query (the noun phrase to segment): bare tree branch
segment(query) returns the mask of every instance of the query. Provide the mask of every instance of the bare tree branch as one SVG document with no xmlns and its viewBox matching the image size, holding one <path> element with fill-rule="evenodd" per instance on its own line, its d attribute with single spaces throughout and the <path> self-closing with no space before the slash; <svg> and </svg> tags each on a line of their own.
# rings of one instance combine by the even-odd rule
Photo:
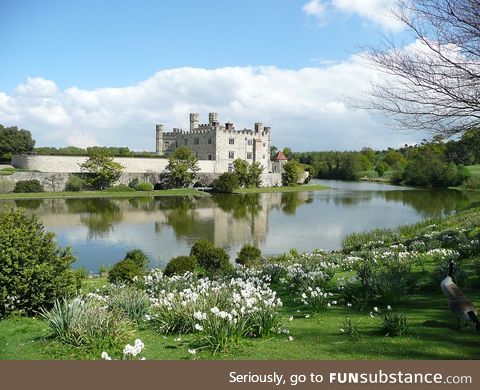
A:
<svg viewBox="0 0 480 390">
<path fill-rule="evenodd" d="M 381 48 L 371 48 L 364 53 L 364 57 L 379 70 L 387 75 L 386 81 L 373 84 L 368 97 L 362 103 L 362 107 L 379 111 L 394 119 L 401 128 L 412 130 L 421 130 L 448 137 L 463 133 L 472 128 L 480 128 L 480 0 L 399 0 L 397 6 L 390 11 L 395 18 L 403 22 L 416 39 L 416 43 L 403 47 L 396 46 L 392 39 L 385 39 Z"/>
</svg>

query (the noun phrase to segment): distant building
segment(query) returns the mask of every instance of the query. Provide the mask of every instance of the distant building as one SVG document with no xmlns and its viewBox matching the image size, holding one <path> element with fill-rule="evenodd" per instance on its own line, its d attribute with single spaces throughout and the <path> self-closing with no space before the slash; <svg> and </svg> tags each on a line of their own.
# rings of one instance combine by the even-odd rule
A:
<svg viewBox="0 0 480 390">
<path fill-rule="evenodd" d="M 218 172 L 233 171 L 233 160 L 242 159 L 250 163 L 259 161 L 264 168 L 265 173 L 272 172 L 272 164 L 270 159 L 271 129 L 260 123 L 255 123 L 253 129 L 236 130 L 233 123 L 228 122 L 223 125 L 219 124 L 218 113 L 209 113 L 209 124 L 199 124 L 199 113 L 190 113 L 190 128 L 188 132 L 175 127 L 171 132 L 164 132 L 164 127 L 161 123 L 156 125 L 156 151 L 157 155 L 167 156 L 179 147 L 185 146 L 192 150 L 196 157 L 200 160 L 214 160 Z"/>
</svg>

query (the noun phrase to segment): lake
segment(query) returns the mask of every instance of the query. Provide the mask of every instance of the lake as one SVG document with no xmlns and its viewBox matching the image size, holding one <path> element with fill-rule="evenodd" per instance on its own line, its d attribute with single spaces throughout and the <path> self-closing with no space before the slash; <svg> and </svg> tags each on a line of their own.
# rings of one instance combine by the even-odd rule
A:
<svg viewBox="0 0 480 390">
<path fill-rule="evenodd" d="M 295 248 L 301 251 L 310 251 L 316 248 L 332 250 L 341 248 L 342 239 L 350 233 L 414 223 L 427 218 L 445 215 L 480 204 L 480 195 L 472 193 L 468 194 L 456 190 L 418 189 L 373 183 L 312 180 L 312 183 L 327 185 L 330 190 L 295 193 L 274 193 L 231 195 L 216 195 L 208 197 L 169 197 L 21 200 L 0 200 L 0 205 L 5 204 L 15 207 L 24 207 L 28 212 L 37 214 L 48 230 L 56 234 L 58 243 L 62 246 L 70 245 L 78 258 L 74 267 L 84 267 L 96 273 L 101 265 L 110 265 L 122 259 L 128 250 L 139 248 L 149 255 L 151 267 L 164 267 L 171 257 L 188 254 L 195 240 L 206 239 L 226 249 L 233 258 L 244 243 L 252 243 L 258 246 L 264 254 L 279 254 Z"/>
</svg>

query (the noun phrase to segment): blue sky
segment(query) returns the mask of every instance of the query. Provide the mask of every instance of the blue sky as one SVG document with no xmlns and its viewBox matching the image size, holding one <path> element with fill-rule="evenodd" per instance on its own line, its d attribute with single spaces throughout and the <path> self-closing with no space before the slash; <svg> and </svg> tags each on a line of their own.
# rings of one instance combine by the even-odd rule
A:
<svg viewBox="0 0 480 390">
<path fill-rule="evenodd" d="M 221 120 L 232 120 L 240 127 L 251 127 L 256 120 L 272 125 L 274 143 L 299 150 L 316 149 L 354 149 L 363 145 L 381 147 L 398 145 L 421 137 L 389 131 L 389 125 L 369 114 L 348 107 L 348 96 L 368 87 L 369 72 L 362 71 L 361 60 L 354 55 L 363 46 L 377 44 L 382 33 L 402 38 L 402 28 L 380 12 L 380 0 L 293 0 L 113 1 L 0 0 L 0 49 L 3 57 L 0 75 L 0 124 L 22 126 L 31 130 L 39 145 L 100 144 L 107 145 L 113 142 L 136 149 L 153 149 L 153 124 L 160 121 L 169 126 L 186 127 L 189 111 L 198 111 L 205 118 L 210 110 L 220 112 Z"/>
</svg>

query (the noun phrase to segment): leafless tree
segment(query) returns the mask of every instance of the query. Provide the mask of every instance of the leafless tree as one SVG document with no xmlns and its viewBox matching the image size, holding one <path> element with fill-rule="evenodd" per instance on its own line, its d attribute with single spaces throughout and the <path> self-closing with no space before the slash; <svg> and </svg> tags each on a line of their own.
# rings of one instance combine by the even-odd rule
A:
<svg viewBox="0 0 480 390">
<path fill-rule="evenodd" d="M 480 0 L 399 0 L 398 6 L 390 10 L 394 17 L 404 23 L 415 39 L 415 43 L 404 46 L 397 46 L 392 39 L 385 38 L 381 47 L 370 49 L 365 52 L 365 57 L 381 71 L 388 75 L 383 82 L 374 83 L 364 103 L 364 107 L 377 110 L 393 118 L 401 128 L 426 131 L 445 137 L 460 135 L 469 129 L 480 127 Z"/>
</svg>

